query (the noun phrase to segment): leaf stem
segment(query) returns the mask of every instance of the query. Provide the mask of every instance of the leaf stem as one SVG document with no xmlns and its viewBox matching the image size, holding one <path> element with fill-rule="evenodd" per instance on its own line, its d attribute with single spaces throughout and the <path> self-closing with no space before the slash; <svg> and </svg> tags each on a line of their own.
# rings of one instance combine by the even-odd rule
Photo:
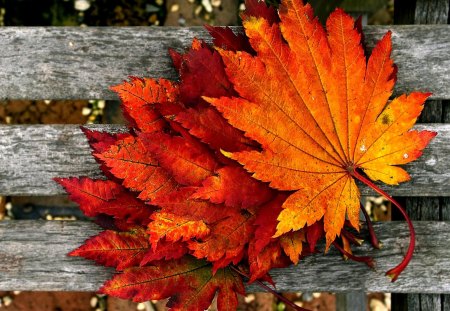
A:
<svg viewBox="0 0 450 311">
<path fill-rule="evenodd" d="M 357 262 L 362 262 L 367 264 L 370 268 L 374 268 L 375 265 L 372 257 L 368 256 L 356 256 L 348 252 L 343 248 L 335 241 L 334 240 L 333 244 L 342 254 L 346 256 L 350 259 Z"/>
<path fill-rule="evenodd" d="M 363 241 L 363 240 L 357 237 L 352 233 L 348 231 L 344 228 L 342 229 L 341 230 L 341 234 L 346 238 L 352 243 L 359 246 L 362 245 Z"/>
<path fill-rule="evenodd" d="M 373 247 L 377 249 L 380 249 L 382 245 L 377 238 L 374 230 L 372 222 L 370 218 L 370 217 L 365 209 L 365 208 L 361 203 L 361 207 L 362 213 L 363 213 L 366 220 L 367 226 L 369 231 L 370 241 Z"/>
<path fill-rule="evenodd" d="M 410 234 L 410 243 L 405 256 L 400 264 L 386 272 L 386 275 L 391 278 L 392 283 L 397 279 L 400 274 L 407 266 L 412 258 L 415 246 L 415 231 L 411 220 L 404 209 L 400 204 L 384 191 L 377 186 L 371 181 L 367 178 L 359 173 L 356 169 L 351 171 L 351 175 L 362 182 L 387 199 L 398 208 L 401 213 L 405 219 L 408 225 Z"/>
<path fill-rule="evenodd" d="M 309 310 L 301 307 L 296 305 L 296 304 L 280 294 L 262 282 L 256 279 L 255 283 L 260 287 L 268 292 L 269 292 L 279 299 L 281 301 L 295 310 L 300 311 L 311 311 Z M 250 277 L 246 274 L 237 268 L 233 266 L 230 266 L 232 270 L 233 270 L 242 276 L 248 279 L 250 279 Z"/>
</svg>

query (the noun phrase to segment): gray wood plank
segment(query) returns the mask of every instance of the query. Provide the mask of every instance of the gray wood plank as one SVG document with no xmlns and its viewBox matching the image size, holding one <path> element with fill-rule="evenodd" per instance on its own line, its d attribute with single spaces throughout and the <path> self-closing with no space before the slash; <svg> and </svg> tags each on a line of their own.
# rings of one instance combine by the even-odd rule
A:
<svg viewBox="0 0 450 311">
<path fill-rule="evenodd" d="M 1 27 L 0 32 L 0 98 L 23 99 L 116 99 L 115 95 L 108 90 L 109 86 L 117 84 L 130 75 L 171 78 L 176 80 L 176 75 L 171 66 L 167 51 L 169 47 L 181 50 L 189 46 L 193 37 L 208 38 L 207 33 L 200 27 L 122 27 L 118 28 L 110 27 L 75 28 L 67 27 Z M 389 29 L 393 30 L 394 58 L 399 67 L 399 81 L 396 87 L 396 92 L 401 93 L 419 89 L 433 92 L 435 99 L 450 98 L 450 27 L 446 25 L 442 26 L 368 26 L 364 29 L 369 48 Z M 235 31 L 242 31 L 238 26 Z"/>
<path fill-rule="evenodd" d="M 414 24 L 448 24 L 449 8 L 449 1 L 445 0 L 416 0 L 415 15 L 414 20 Z"/>
<path fill-rule="evenodd" d="M 401 10 L 408 6 L 413 8 L 414 14 L 410 16 L 411 20 L 404 22 L 418 24 L 447 24 L 449 11 L 449 0 L 414 0 L 399 6 L 396 2 L 395 10 Z M 445 205 L 441 197 L 429 198 L 407 197 L 404 205 L 407 212 L 413 220 L 448 220 L 442 219 L 443 211 L 450 207 Z M 407 297 L 398 297 L 397 305 L 393 305 L 393 311 L 401 309 L 400 305 L 406 305 L 408 310 L 421 310 L 425 311 L 430 310 L 442 310 L 442 296 L 438 294 L 408 294 Z M 448 104 L 441 101 L 429 100 L 418 122 L 431 123 L 447 122 L 443 117 L 443 109 Z"/>
<path fill-rule="evenodd" d="M 376 223 L 376 231 L 384 245 L 380 251 L 370 250 L 369 244 L 365 243 L 364 249 L 354 251 L 358 255 L 370 254 L 375 257 L 376 263 L 376 271 L 369 271 L 353 262 L 348 262 L 344 265 L 340 264 L 324 263 L 328 260 L 328 256 L 319 255 L 307 258 L 297 266 L 285 271 L 281 269 L 271 273 L 274 277 L 280 290 L 287 289 L 303 291 L 310 285 L 309 291 L 334 291 L 338 292 L 347 291 L 388 292 L 431 293 L 450 293 L 450 275 L 447 276 L 448 262 L 444 254 L 449 250 L 447 238 L 439 242 L 445 233 L 448 222 L 431 222 L 419 221 L 414 223 L 418 234 L 415 254 L 412 261 L 396 282 L 386 282 L 385 271 L 400 261 L 402 253 L 406 251 L 408 240 L 402 238 L 407 236 L 406 227 L 403 222 L 392 222 Z M 315 280 L 320 283 L 320 278 L 329 276 L 328 283 L 316 288 Z M 399 257 L 393 256 L 392 252 L 396 248 L 395 252 Z M 434 248 L 435 243 L 442 245 Z M 438 250 L 442 246 L 445 250 Z M 420 261 L 422 257 L 424 255 L 424 261 Z"/>
<path fill-rule="evenodd" d="M 400 261 L 409 241 L 407 226 L 402 222 L 375 223 L 376 231 L 385 246 L 380 250 L 372 250 L 368 243 L 355 250 L 355 255 L 369 254 L 375 257 L 378 266 L 375 271 L 360 263 L 343 261 L 334 249 L 327 254 L 317 254 L 301 260 L 298 266 L 285 269 L 274 270 L 272 274 L 280 291 L 355 291 L 364 290 L 368 291 L 450 293 L 450 249 L 447 244 L 450 237 L 450 222 L 416 222 L 415 226 L 418 234 L 416 252 L 413 260 L 397 281 L 393 284 L 383 273 Z M 6 221 L 0 222 L 0 290 L 57 290 L 88 291 L 97 289 L 113 273 L 112 269 L 99 266 L 92 261 L 65 256 L 69 251 L 77 247 L 87 238 L 98 233 L 100 229 L 92 222 L 75 221 L 71 222 L 55 221 Z M 251 291 L 261 291 L 252 285 Z"/>
<path fill-rule="evenodd" d="M 441 294 L 441 303 L 442 309 L 440 309 L 444 311 L 446 310 L 450 310 L 450 295 L 443 294 L 442 296 Z"/>
<path fill-rule="evenodd" d="M 360 290 L 358 291 L 352 291 L 344 293 L 336 293 L 336 311 L 345 311 L 349 310 L 360 311 L 367 311 L 367 296 L 366 292 Z"/>
<path fill-rule="evenodd" d="M 18 126 L 0 126 L 0 195 L 55 195 L 65 193 L 51 178 L 58 177 L 85 176 L 100 178 L 101 174 L 95 161 L 91 155 L 89 147 L 83 134 L 77 126 L 71 125 L 38 125 Z M 405 167 L 412 176 L 412 180 L 399 186 L 393 187 L 383 186 L 391 195 L 406 196 L 435 196 L 450 195 L 450 143 L 450 125 L 437 124 L 439 125 L 421 125 L 416 128 L 434 130 L 439 133 L 426 150 L 421 158 Z M 124 130 L 124 126 L 99 125 L 88 127 L 91 128 L 112 131 Z M 366 187 L 362 187 L 362 194 L 374 194 Z"/>
<path fill-rule="evenodd" d="M 431 294 L 425 295 L 425 294 L 420 296 L 421 304 L 421 310 L 425 311 L 426 310 L 443 310 L 442 307 L 441 295 L 437 294 Z"/>
</svg>

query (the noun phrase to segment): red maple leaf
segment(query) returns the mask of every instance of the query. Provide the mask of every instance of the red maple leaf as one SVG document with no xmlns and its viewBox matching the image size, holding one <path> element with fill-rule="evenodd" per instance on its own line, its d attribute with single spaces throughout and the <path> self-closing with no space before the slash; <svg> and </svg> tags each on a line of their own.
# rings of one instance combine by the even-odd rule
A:
<svg viewBox="0 0 450 311">
<path fill-rule="evenodd" d="M 107 266 L 114 267 L 120 271 L 140 264 L 149 247 L 148 236 L 143 229 L 137 229 L 127 232 L 117 232 L 109 230 L 101 232 L 99 235 L 92 237 L 77 249 L 69 253 L 70 256 L 78 256 L 94 260 L 98 263 Z"/>
<path fill-rule="evenodd" d="M 151 266 L 138 268 L 133 268 L 127 269 L 121 274 L 116 275 L 113 279 L 105 283 L 100 291 L 104 293 L 127 299 L 133 296 L 133 301 L 138 302 L 150 300 L 158 300 L 166 298 L 170 298 L 167 305 L 172 310 L 201 311 L 206 310 L 217 292 L 218 306 L 219 310 L 235 310 L 237 307 L 237 297 L 236 293 L 243 294 L 245 291 L 241 280 L 237 273 L 227 268 L 219 270 L 213 275 L 211 269 L 211 265 L 207 262 L 202 260 L 198 260 L 188 256 L 178 260 L 160 261 L 155 263 Z"/>
</svg>

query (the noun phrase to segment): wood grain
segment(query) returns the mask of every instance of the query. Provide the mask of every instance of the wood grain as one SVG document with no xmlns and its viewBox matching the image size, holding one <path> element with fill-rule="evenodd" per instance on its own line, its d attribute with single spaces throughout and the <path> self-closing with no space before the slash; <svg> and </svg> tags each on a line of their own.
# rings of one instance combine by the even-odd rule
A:
<svg viewBox="0 0 450 311">
<path fill-rule="evenodd" d="M 415 15 L 413 23 L 416 24 L 447 24 L 448 20 L 449 12 L 449 1 L 445 0 L 415 0 Z"/>
<path fill-rule="evenodd" d="M 355 311 L 367 311 L 368 307 L 367 304 L 367 293 L 363 290 L 359 290 L 355 291 L 350 291 L 343 293 L 335 293 L 336 301 L 336 311 L 354 310 Z"/>
<path fill-rule="evenodd" d="M 88 176 L 98 179 L 102 176 L 94 159 L 90 153 L 90 149 L 83 134 L 78 126 L 68 125 L 38 125 L 18 126 L 0 126 L 0 195 L 51 195 L 64 194 L 63 189 L 52 180 L 55 177 Z M 405 166 L 412 176 L 412 180 L 397 187 L 385 187 L 391 195 L 406 196 L 435 196 L 450 195 L 450 143 L 450 125 L 437 124 L 417 126 L 417 129 L 425 129 L 437 131 L 438 135 L 427 148 L 421 158 L 411 164 Z M 89 126 L 89 128 L 110 131 L 122 131 L 126 129 L 122 126 L 102 125 L 104 126 Z M 362 187 L 362 194 L 372 193 L 367 187 Z"/>
<path fill-rule="evenodd" d="M 449 0 L 412 0 L 401 5 L 395 2 L 395 11 L 400 11 L 399 17 L 405 11 L 411 11 L 414 13 L 407 16 L 411 20 L 403 20 L 403 23 L 414 24 L 447 24 L 449 11 Z M 431 198 L 415 197 L 406 197 L 403 205 L 410 216 L 412 220 L 449 220 L 450 218 L 445 218 L 446 211 L 450 210 L 450 206 L 442 198 L 436 197 Z M 431 294 L 410 294 L 398 297 L 394 294 L 392 298 L 396 302 L 392 306 L 392 311 L 399 311 L 404 309 L 421 311 L 434 310 L 446 310 L 449 308 L 443 308 L 445 297 L 447 295 Z M 431 100 L 427 102 L 418 122 L 431 123 L 447 122 L 443 113 L 448 104 L 437 100 Z M 394 219 L 401 219 L 399 216 Z"/>
<path fill-rule="evenodd" d="M 450 293 L 450 265 L 450 249 L 447 244 L 450 237 L 450 222 L 416 222 L 415 226 L 418 234 L 416 252 L 413 260 L 396 283 L 392 283 L 383 273 L 400 261 L 409 241 L 407 226 L 402 222 L 376 223 L 376 231 L 383 242 L 383 248 L 379 250 L 372 250 L 368 243 L 354 251 L 356 255 L 369 254 L 375 258 L 377 267 L 375 271 L 360 263 L 343 261 L 338 253 L 332 250 L 326 255 L 320 253 L 300 261 L 299 266 L 278 270 L 274 270 L 272 274 L 280 291 L 353 291 L 358 290 L 394 292 L 433 292 Z M 61 221 L 6 221 L 0 222 L 0 290 L 59 290 L 82 291 L 96 290 L 113 273 L 112 269 L 103 267 L 84 259 L 65 256 L 69 251 L 79 246 L 85 239 L 100 232 L 98 226 L 90 222 L 82 221 L 65 222 Z M 258 289 L 251 287 L 253 291 Z"/>
<path fill-rule="evenodd" d="M 1 27 L 0 32 L 0 98 L 19 99 L 116 99 L 115 95 L 107 88 L 119 83 L 129 75 L 157 77 L 177 79 L 166 50 L 171 47 L 181 51 L 190 46 L 191 40 L 195 37 L 207 39 L 209 35 L 200 27 L 96 27 L 82 28 L 60 27 Z M 365 37 L 369 48 L 389 30 L 393 31 L 394 58 L 399 67 L 399 79 L 396 89 L 397 93 L 409 92 L 417 89 L 434 92 L 433 99 L 450 98 L 450 26 L 366 26 Z M 243 31 L 238 26 L 235 31 Z"/>
</svg>

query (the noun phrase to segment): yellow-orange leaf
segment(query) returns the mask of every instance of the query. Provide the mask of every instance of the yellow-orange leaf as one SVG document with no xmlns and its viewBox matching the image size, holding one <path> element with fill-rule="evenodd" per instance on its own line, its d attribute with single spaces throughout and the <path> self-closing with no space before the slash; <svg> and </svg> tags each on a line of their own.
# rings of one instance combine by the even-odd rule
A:
<svg viewBox="0 0 450 311">
<path fill-rule="evenodd" d="M 280 243 L 283 250 L 289 257 L 294 264 L 297 264 L 303 248 L 303 242 L 306 242 L 305 234 L 303 230 L 291 232 L 285 234 L 280 237 Z"/>
<path fill-rule="evenodd" d="M 150 236 L 150 241 L 153 247 L 156 248 L 157 242 L 164 237 L 168 241 L 174 242 L 179 240 L 186 241 L 192 238 L 203 238 L 209 234 L 210 230 L 206 224 L 201 220 L 195 220 L 190 217 L 185 217 L 165 212 L 157 212 L 150 217 L 153 221 L 149 223 L 147 232 Z"/>
<path fill-rule="evenodd" d="M 346 218 L 354 228 L 359 229 L 359 191 L 353 178 L 362 172 L 374 181 L 379 180 L 389 184 L 398 184 L 409 179 L 409 175 L 398 166 L 416 159 L 436 133 L 410 131 L 423 107 L 423 103 L 430 94 L 415 92 L 407 96 L 403 95 L 388 103 L 396 78 L 396 69 L 390 57 L 391 49 L 391 34 L 387 33 L 374 49 L 370 58 L 366 60 L 361 42 L 361 35 L 352 18 L 340 9 L 331 14 L 324 29 L 314 16 L 311 7 L 300 0 L 283 0 L 279 9 L 280 23 L 271 23 L 262 18 L 249 18 L 244 21 L 245 32 L 256 55 L 218 49 L 226 66 L 226 72 L 239 96 L 234 97 L 206 98 L 208 102 L 215 106 L 232 125 L 245 132 L 246 136 L 261 144 L 262 151 L 223 152 L 225 155 L 238 161 L 259 180 L 270 183 L 271 187 L 281 190 L 295 191 L 286 200 L 278 217 L 279 222 L 275 237 L 297 230 L 323 219 L 328 247 L 340 235 Z"/>
</svg>

